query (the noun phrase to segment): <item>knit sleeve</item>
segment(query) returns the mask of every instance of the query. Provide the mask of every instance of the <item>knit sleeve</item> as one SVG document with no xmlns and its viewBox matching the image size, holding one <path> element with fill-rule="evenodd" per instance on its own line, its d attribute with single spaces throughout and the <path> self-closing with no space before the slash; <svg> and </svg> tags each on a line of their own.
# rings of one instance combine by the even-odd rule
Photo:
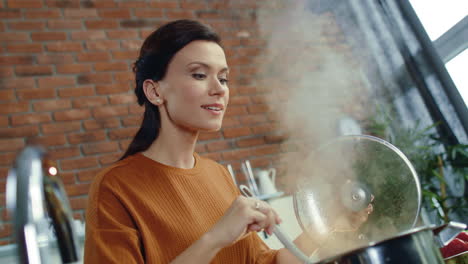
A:
<svg viewBox="0 0 468 264">
<path fill-rule="evenodd" d="M 116 190 L 100 181 L 92 186 L 90 191 L 87 210 L 86 223 L 86 232 L 84 256 L 84 264 L 105 263 L 122 263 L 137 264 L 144 263 L 144 259 L 141 248 L 140 236 L 130 216 L 124 206 L 118 198 Z"/>
</svg>

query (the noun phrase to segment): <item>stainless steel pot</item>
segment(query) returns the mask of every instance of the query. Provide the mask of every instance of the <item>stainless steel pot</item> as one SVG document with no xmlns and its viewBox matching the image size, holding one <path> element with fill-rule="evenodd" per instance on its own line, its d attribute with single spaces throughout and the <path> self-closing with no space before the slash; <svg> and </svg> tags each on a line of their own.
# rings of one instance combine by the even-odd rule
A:
<svg viewBox="0 0 468 264">
<path fill-rule="evenodd" d="M 400 264 L 404 263 L 419 264 L 445 264 L 439 248 L 449 243 L 458 233 L 466 228 L 466 224 L 451 222 L 440 227 L 424 227 L 416 228 L 392 238 L 361 248 L 352 251 L 330 259 L 321 261 L 320 263 L 337 264 Z"/>
</svg>

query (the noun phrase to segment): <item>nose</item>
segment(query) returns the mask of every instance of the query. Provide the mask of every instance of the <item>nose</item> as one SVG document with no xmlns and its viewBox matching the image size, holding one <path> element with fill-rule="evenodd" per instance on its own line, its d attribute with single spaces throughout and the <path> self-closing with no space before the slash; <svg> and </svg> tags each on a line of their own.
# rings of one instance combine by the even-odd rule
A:
<svg viewBox="0 0 468 264">
<path fill-rule="evenodd" d="M 210 89 L 209 94 L 212 96 L 218 96 L 222 97 L 225 96 L 228 91 L 228 89 L 227 84 L 223 84 L 218 78 L 214 78 L 210 85 Z"/>
</svg>

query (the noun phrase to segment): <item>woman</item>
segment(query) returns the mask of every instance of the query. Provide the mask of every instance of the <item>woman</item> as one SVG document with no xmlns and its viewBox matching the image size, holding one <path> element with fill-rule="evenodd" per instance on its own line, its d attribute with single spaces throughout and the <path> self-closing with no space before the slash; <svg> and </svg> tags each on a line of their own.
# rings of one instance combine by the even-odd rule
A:
<svg viewBox="0 0 468 264">
<path fill-rule="evenodd" d="M 199 131 L 216 131 L 220 129 L 229 98 L 228 79 L 229 71 L 220 39 L 209 27 L 194 21 L 180 20 L 166 24 L 151 34 L 142 45 L 139 58 L 135 64 L 136 86 L 135 91 L 139 104 L 146 106 L 141 127 L 121 160 L 103 171 L 95 179 L 90 190 L 87 212 L 85 251 L 85 263 L 293 263 L 297 260 L 284 249 L 278 251 L 270 250 L 253 231 L 264 230 L 271 235 L 275 225 L 282 221 L 268 204 L 254 199 L 240 196 L 226 169 L 213 161 L 201 157 L 194 152 Z"/>
</svg>

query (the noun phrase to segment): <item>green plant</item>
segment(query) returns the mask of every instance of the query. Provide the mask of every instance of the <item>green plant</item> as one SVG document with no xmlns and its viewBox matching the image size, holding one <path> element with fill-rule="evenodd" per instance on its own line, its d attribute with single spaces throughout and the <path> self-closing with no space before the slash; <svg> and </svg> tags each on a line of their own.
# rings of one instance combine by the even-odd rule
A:
<svg viewBox="0 0 468 264">
<path fill-rule="evenodd" d="M 445 144 L 445 140 L 438 136 L 435 128 L 438 124 L 423 127 L 418 121 L 413 127 L 403 127 L 394 117 L 391 111 L 387 109 L 380 108 L 376 113 L 365 125 L 367 133 L 371 134 L 384 139 L 390 142 L 398 148 L 409 158 L 416 170 L 420 179 L 423 197 L 423 205 L 427 210 L 431 211 L 435 210 L 441 221 L 446 222 L 451 221 L 451 215 L 457 215 L 462 219 L 468 219 L 468 202 L 464 194 L 458 194 L 452 190 L 454 186 L 465 186 L 468 179 L 468 145 L 464 144 L 450 145 Z M 457 183 L 450 188 L 447 179 Z"/>
</svg>

